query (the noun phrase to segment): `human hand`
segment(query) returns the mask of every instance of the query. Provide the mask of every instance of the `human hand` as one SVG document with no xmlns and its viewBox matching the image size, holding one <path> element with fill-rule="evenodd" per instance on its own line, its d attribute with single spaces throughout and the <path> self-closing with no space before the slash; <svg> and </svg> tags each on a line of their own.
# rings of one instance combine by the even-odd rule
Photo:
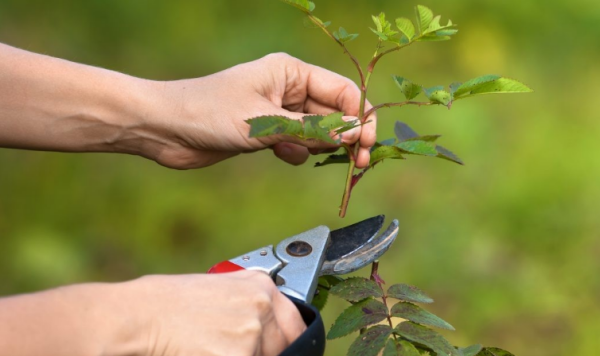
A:
<svg viewBox="0 0 600 356">
<path fill-rule="evenodd" d="M 147 348 L 140 354 L 144 356 L 195 355 L 254 355 L 277 356 L 302 333 L 306 327 L 297 309 L 289 299 L 279 292 L 270 278 L 262 272 L 243 271 L 232 273 L 213 275 L 151 276 L 126 283 L 123 303 L 129 305 L 132 312 L 139 318 Z"/>
<path fill-rule="evenodd" d="M 251 152 L 270 147 L 279 158 L 289 163 L 297 165 L 305 162 L 309 154 L 335 149 L 335 145 L 314 141 L 302 141 L 291 136 L 279 135 L 260 138 L 248 138 L 250 126 L 243 120 L 264 115 L 280 115 L 300 120 L 305 114 L 327 114 L 340 111 L 348 115 L 347 119 L 356 119 L 359 109 L 360 91 L 352 81 L 330 71 L 303 62 L 286 54 L 272 54 L 255 61 L 239 65 L 218 73 L 202 78 L 159 83 L 154 81 L 156 100 L 161 103 L 159 116 L 151 116 L 149 125 L 164 144 L 158 150 L 151 145 L 141 154 L 169 167 L 183 169 L 205 167 L 241 153 Z M 373 114 L 369 123 L 342 134 L 342 142 L 349 144 L 360 142 L 360 148 L 356 165 L 361 169 L 369 164 L 369 150 L 376 141 L 376 118 Z"/>
</svg>

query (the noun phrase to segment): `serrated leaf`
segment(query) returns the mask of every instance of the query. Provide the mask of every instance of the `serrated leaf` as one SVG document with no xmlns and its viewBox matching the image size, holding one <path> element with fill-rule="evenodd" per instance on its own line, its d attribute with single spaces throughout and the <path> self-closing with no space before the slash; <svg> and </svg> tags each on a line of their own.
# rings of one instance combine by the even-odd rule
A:
<svg viewBox="0 0 600 356">
<path fill-rule="evenodd" d="M 468 94 L 472 90 L 480 85 L 496 80 L 501 77 L 497 75 L 484 75 L 467 81 L 461 84 L 456 89 L 453 94 L 456 98 L 464 94 Z"/>
<path fill-rule="evenodd" d="M 250 130 L 249 137 L 255 138 L 256 137 L 261 137 L 278 134 L 295 135 L 301 135 L 303 131 L 301 121 L 295 120 L 282 116 L 263 116 L 246 120 L 246 121 L 250 126 Z"/>
<path fill-rule="evenodd" d="M 416 287 L 405 284 L 397 284 L 390 286 L 387 292 L 388 296 L 393 298 L 411 302 L 420 303 L 431 303 L 434 301 L 422 291 Z"/>
<path fill-rule="evenodd" d="M 446 41 L 451 39 L 451 37 L 449 36 L 438 36 L 438 35 L 434 33 L 435 34 L 430 34 L 420 37 L 419 37 L 418 41 L 428 41 L 432 42 L 437 41 Z"/>
<path fill-rule="evenodd" d="M 349 42 L 357 38 L 359 34 L 350 34 L 342 27 L 341 26 L 338 30 L 333 32 L 333 36 L 338 40 L 343 43 Z"/>
<path fill-rule="evenodd" d="M 391 339 L 387 343 L 382 355 L 383 356 L 422 356 L 419 352 L 416 347 L 409 342 L 405 340 L 401 340 L 397 342 Z"/>
<path fill-rule="evenodd" d="M 440 25 L 441 15 L 438 15 L 434 17 L 433 18 L 426 30 L 425 29 L 424 33 L 427 33 L 435 31 L 443 27 Z"/>
<path fill-rule="evenodd" d="M 382 33 L 383 31 L 383 25 L 380 19 L 380 18 L 383 13 L 379 13 L 381 14 L 378 16 L 372 15 L 372 19 L 376 27 L 376 31 Z M 383 15 L 384 19 L 386 18 Z"/>
<path fill-rule="evenodd" d="M 436 36 L 450 36 L 455 35 L 458 31 L 458 29 L 443 29 L 435 32 Z"/>
<path fill-rule="evenodd" d="M 415 138 L 420 136 L 411 128 L 407 124 L 400 121 L 396 121 L 395 125 L 394 130 L 396 136 L 400 142 L 410 139 Z"/>
<path fill-rule="evenodd" d="M 319 277 L 319 283 L 326 282 L 329 287 L 332 287 L 344 281 L 344 278 L 337 276 L 330 275 L 327 275 Z"/>
<path fill-rule="evenodd" d="M 417 140 L 429 142 L 435 142 L 439 137 L 440 139 L 441 135 L 422 135 L 424 136 L 420 136 L 412 138 L 407 139 L 406 141 L 412 141 Z"/>
<path fill-rule="evenodd" d="M 332 164 L 347 164 L 350 162 L 349 158 L 347 154 L 334 154 L 329 156 L 324 160 L 325 161 L 315 163 L 315 167 L 320 167 Z"/>
<path fill-rule="evenodd" d="M 397 18 L 395 21 L 397 27 L 404 36 L 410 41 L 414 37 L 415 33 L 415 28 L 411 20 L 407 18 Z"/>
<path fill-rule="evenodd" d="M 459 348 L 459 349 L 462 353 L 463 356 L 476 356 L 482 349 L 482 345 L 478 344 L 474 344 L 476 345 L 471 345 L 467 347 L 463 348 Z"/>
<path fill-rule="evenodd" d="M 369 165 L 373 165 L 378 162 L 384 159 L 390 158 L 391 159 L 406 159 L 402 155 L 403 151 L 397 147 L 393 146 L 382 145 L 373 149 L 371 152 Z"/>
<path fill-rule="evenodd" d="M 452 152 L 442 146 L 436 145 L 436 149 L 438 153 L 437 157 L 448 160 L 455 163 L 462 165 L 464 165 L 464 162 Z"/>
<path fill-rule="evenodd" d="M 344 113 L 340 112 L 336 112 L 325 116 L 318 122 L 319 126 L 330 131 L 342 127 L 347 126 L 351 126 L 353 127 L 357 120 L 347 122 L 342 119 Z"/>
<path fill-rule="evenodd" d="M 494 347 L 486 347 L 477 354 L 477 356 L 514 356 L 514 354 L 502 349 Z"/>
<path fill-rule="evenodd" d="M 280 0 L 299 9 L 303 11 L 304 12 L 309 13 L 313 11 L 316 5 L 312 2 L 307 0 Z"/>
<path fill-rule="evenodd" d="M 321 286 L 323 284 L 319 283 L 319 285 L 317 287 L 316 293 L 313 298 L 311 304 L 315 307 L 320 311 L 324 308 L 328 300 L 329 295 L 329 291 L 325 288 Z M 321 278 L 319 278 L 319 282 L 320 282 Z"/>
<path fill-rule="evenodd" d="M 356 302 L 369 297 L 381 298 L 383 294 L 381 289 L 374 281 L 361 277 L 352 277 L 354 278 L 349 278 L 344 281 L 339 283 L 330 289 L 330 293 L 351 302 Z"/>
<path fill-rule="evenodd" d="M 489 78 L 493 78 L 493 76 L 484 76 L 465 82 L 459 87 L 454 94 L 455 100 L 482 94 L 514 93 L 521 93 L 532 92 L 533 90 L 524 84 L 515 80 L 503 77 L 499 77 L 495 79 L 489 80 Z"/>
<path fill-rule="evenodd" d="M 428 8 L 422 5 L 417 5 L 415 9 L 416 13 L 417 21 L 417 30 L 418 28 L 420 34 L 428 28 L 433 18 L 433 12 Z"/>
<path fill-rule="evenodd" d="M 454 331 L 454 327 L 442 319 L 431 313 L 425 310 L 414 304 L 407 302 L 399 302 L 392 307 L 391 312 L 391 316 L 398 317 L 412 321 L 419 324 L 431 326 Z"/>
<path fill-rule="evenodd" d="M 347 356 L 377 356 L 381 351 L 392 332 L 392 328 L 387 325 L 378 325 L 368 329 L 366 332 L 358 336 L 356 340 L 350 345 Z"/>
<path fill-rule="evenodd" d="M 400 89 L 407 100 L 411 100 L 420 94 L 421 90 L 421 86 L 413 83 L 409 80 L 405 78 L 398 76 L 393 76 L 395 82 Z"/>
<path fill-rule="evenodd" d="M 417 140 L 409 140 L 398 143 L 395 147 L 397 147 L 404 153 L 417 155 L 432 156 L 437 156 L 438 152 L 434 144 L 430 142 Z"/>
<path fill-rule="evenodd" d="M 409 321 L 398 324 L 394 329 L 394 332 L 403 337 L 417 343 L 422 344 L 431 349 L 439 355 L 460 356 L 460 352 L 451 345 L 443 336 L 432 330 L 425 327 Z"/>
<path fill-rule="evenodd" d="M 451 102 L 452 98 L 451 94 L 448 92 L 444 90 L 438 90 L 436 91 L 435 91 L 428 97 L 431 102 L 441 104 L 447 106 Z"/>
<path fill-rule="evenodd" d="M 336 142 L 330 136 L 328 130 L 320 126 L 320 123 L 324 116 L 316 115 L 306 116 L 302 117 L 304 129 L 303 138 L 306 139 L 315 139 L 329 143 L 335 144 Z"/>
<path fill-rule="evenodd" d="M 388 314 L 388 311 L 385 305 L 380 301 L 372 299 L 366 299 L 350 306 L 340 314 L 332 326 L 327 335 L 327 339 L 329 340 L 341 337 L 365 327 L 371 325 L 378 323 L 386 318 Z"/>
<path fill-rule="evenodd" d="M 379 31 L 372 28 L 370 28 L 371 31 L 377 35 L 380 39 L 384 41 L 388 41 L 389 39 L 386 35 Z"/>
</svg>

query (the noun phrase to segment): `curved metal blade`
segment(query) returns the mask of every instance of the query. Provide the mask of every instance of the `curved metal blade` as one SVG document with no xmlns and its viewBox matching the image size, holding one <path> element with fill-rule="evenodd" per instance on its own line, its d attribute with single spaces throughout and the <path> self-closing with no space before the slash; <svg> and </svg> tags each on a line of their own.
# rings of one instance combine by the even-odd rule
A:
<svg viewBox="0 0 600 356">
<path fill-rule="evenodd" d="M 382 228 L 385 219 L 385 215 L 380 215 L 367 219 L 346 227 L 331 231 L 330 236 L 330 242 L 327 248 L 325 260 L 328 261 L 335 261 L 364 246 L 369 241 L 375 237 Z"/>
<path fill-rule="evenodd" d="M 396 239 L 399 229 L 399 223 L 395 218 L 387 229 L 377 237 L 377 233 L 383 224 L 384 216 L 381 215 L 351 226 L 331 232 L 331 243 L 327 250 L 326 259 L 322 266 L 320 275 L 338 275 L 350 273 L 359 269 L 371 263 L 385 253 Z M 362 232 L 362 234 L 356 237 L 348 234 L 353 230 L 343 231 L 354 227 L 354 232 Z M 354 240 L 347 243 L 343 243 L 337 239 Z M 368 223 L 361 228 L 355 226 L 363 223 Z M 358 246 L 358 242 L 362 238 L 363 243 Z M 378 224 L 379 225 L 375 231 L 371 230 Z M 341 251 L 349 251 L 342 255 Z M 334 241 L 334 233 L 337 235 Z M 330 255 L 334 257 L 330 260 Z M 372 233 L 370 236 L 366 233 Z"/>
</svg>

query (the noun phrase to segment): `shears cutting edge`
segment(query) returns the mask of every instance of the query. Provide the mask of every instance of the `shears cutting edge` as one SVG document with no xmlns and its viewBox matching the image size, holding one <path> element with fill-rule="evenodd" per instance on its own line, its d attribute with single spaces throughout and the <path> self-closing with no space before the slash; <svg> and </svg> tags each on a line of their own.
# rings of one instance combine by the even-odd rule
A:
<svg viewBox="0 0 600 356">
<path fill-rule="evenodd" d="M 214 265 L 207 273 L 223 273 L 241 270 L 257 270 L 265 272 L 272 277 L 281 292 L 288 296 L 298 308 L 307 326 L 306 331 L 279 356 L 323 355 L 325 347 L 325 330 L 319 311 L 310 304 L 315 294 L 319 276 L 348 274 L 370 264 L 386 252 L 395 240 L 398 233 L 399 223 L 395 220 L 380 234 L 385 218 L 382 214 L 340 229 L 332 231 L 326 226 L 320 226 L 285 239 L 275 246 L 269 245 L 232 259 Z"/>
</svg>

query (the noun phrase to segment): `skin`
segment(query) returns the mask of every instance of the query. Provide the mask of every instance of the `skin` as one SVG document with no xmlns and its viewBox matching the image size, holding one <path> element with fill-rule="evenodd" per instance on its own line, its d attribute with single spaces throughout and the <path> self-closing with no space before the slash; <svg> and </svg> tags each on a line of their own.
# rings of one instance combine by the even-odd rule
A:
<svg viewBox="0 0 600 356">
<path fill-rule="evenodd" d="M 334 151 L 339 147 L 324 143 L 301 141 L 284 135 L 251 140 L 245 119 L 265 115 L 281 115 L 300 120 L 305 114 L 325 114 L 341 111 L 351 120 L 358 114 L 360 93 L 353 81 L 326 70 L 303 62 L 285 54 L 274 54 L 201 78 L 162 82 L 147 80 L 29 52 L 0 44 L 0 147 L 69 152 L 108 152 L 138 155 L 170 168 L 188 169 L 205 167 L 240 154 L 271 148 L 277 158 L 294 165 L 303 164 L 311 153 Z M 0 353 L 14 356 L 41 355 L 141 355 L 145 356 L 208 355 L 277 355 L 304 331 L 305 326 L 296 308 L 277 288 L 268 276 L 259 272 L 244 271 L 217 275 L 148 276 L 127 282 L 107 284 L 97 283 L 74 285 L 36 293 L 0 298 Z M 367 167 L 369 159 L 369 149 L 375 142 L 376 117 L 369 117 L 370 122 L 343 134 L 342 141 L 349 144 L 360 143 L 357 167 Z"/>
</svg>

